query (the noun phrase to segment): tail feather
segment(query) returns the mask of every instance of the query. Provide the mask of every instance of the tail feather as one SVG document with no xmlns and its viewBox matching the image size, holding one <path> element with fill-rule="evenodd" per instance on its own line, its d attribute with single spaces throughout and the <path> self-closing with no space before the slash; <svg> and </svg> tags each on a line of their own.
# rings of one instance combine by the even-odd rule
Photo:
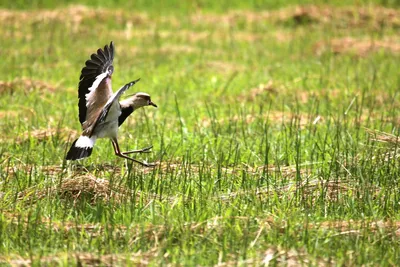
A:
<svg viewBox="0 0 400 267">
<path fill-rule="evenodd" d="M 81 137 L 74 141 L 70 149 L 67 154 L 66 159 L 67 160 L 76 160 L 88 157 L 91 155 L 93 148 L 94 142 L 95 141 L 85 136 L 81 136 Z"/>
</svg>

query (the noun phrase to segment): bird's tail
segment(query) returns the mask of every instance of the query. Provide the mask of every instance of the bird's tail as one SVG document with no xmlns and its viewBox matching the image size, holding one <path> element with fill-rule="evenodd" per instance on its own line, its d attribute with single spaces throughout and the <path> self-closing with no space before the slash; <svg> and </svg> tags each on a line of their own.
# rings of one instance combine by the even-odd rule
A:
<svg viewBox="0 0 400 267">
<path fill-rule="evenodd" d="M 66 159 L 67 160 L 76 160 L 88 157 L 91 155 L 93 147 L 95 143 L 96 139 L 93 137 L 89 138 L 88 136 L 81 136 L 76 140 L 74 141 L 70 149 L 67 154 Z"/>
</svg>

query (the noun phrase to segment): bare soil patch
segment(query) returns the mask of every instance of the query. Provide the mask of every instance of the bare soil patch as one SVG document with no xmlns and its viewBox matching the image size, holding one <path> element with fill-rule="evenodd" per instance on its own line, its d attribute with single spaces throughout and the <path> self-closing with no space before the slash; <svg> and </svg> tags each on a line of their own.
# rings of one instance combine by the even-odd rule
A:
<svg viewBox="0 0 400 267">
<path fill-rule="evenodd" d="M 280 10 L 276 14 L 280 21 L 292 21 L 297 24 L 306 24 L 313 23 L 332 24 L 340 26 L 365 27 L 370 27 L 379 28 L 384 25 L 388 27 L 400 27 L 400 18 L 399 20 L 400 11 L 396 9 L 386 8 L 377 6 L 365 7 L 337 7 L 337 8 L 326 6 L 307 5 L 305 6 L 298 6 L 294 8 L 289 8 Z"/>
<path fill-rule="evenodd" d="M 12 94 L 16 92 L 21 90 L 26 94 L 28 94 L 32 92 L 55 92 L 57 88 L 58 87 L 54 85 L 44 81 L 39 80 L 35 80 L 28 78 L 18 78 L 12 81 L 0 81 L 0 95 L 5 93 Z"/>
<path fill-rule="evenodd" d="M 388 38 L 380 40 L 366 39 L 357 39 L 350 37 L 346 37 L 344 38 L 334 39 L 328 42 L 323 41 L 319 42 L 315 45 L 315 50 L 318 55 L 328 50 L 336 54 L 352 54 L 363 57 L 375 52 L 383 51 L 394 54 L 400 54 L 400 39 L 390 39 Z"/>
<path fill-rule="evenodd" d="M 257 24 L 265 22 L 274 23 L 287 23 L 297 25 L 311 24 L 332 25 L 339 27 L 368 27 L 377 28 L 385 27 L 400 28 L 400 11 L 396 9 L 386 8 L 377 6 L 351 7 L 333 7 L 325 5 L 320 6 L 314 5 L 306 5 L 280 9 L 280 10 L 258 12 L 245 10 L 232 10 L 222 14 L 207 13 L 199 11 L 190 15 L 189 19 L 192 24 L 201 26 L 208 25 L 215 27 L 225 28 L 236 25 Z M 120 24 L 125 25 L 129 31 L 134 26 L 154 25 L 154 18 L 148 14 L 143 12 L 130 12 L 120 9 L 116 9 L 94 8 L 81 5 L 75 5 L 67 7 L 59 8 L 52 10 L 19 11 L 0 9 L 0 21 L 9 25 L 11 24 L 20 27 L 24 24 L 29 23 L 49 23 L 57 21 L 65 24 L 74 30 L 78 30 L 84 20 L 88 19 L 92 20 L 101 21 L 113 20 Z M 178 19 L 175 16 L 169 15 L 156 18 L 159 23 L 167 24 L 176 28 L 181 27 L 183 22 Z M 128 31 L 127 36 L 130 37 Z"/>
<path fill-rule="evenodd" d="M 389 27 L 396 28 L 400 27 L 400 11 L 396 9 L 386 8 L 377 6 L 365 7 L 333 7 L 325 5 L 320 6 L 314 5 L 307 5 L 303 6 L 289 7 L 274 11 L 264 11 L 260 12 L 246 11 L 230 11 L 222 15 L 212 14 L 197 13 L 191 16 L 192 23 L 197 24 L 210 24 L 217 25 L 221 27 L 228 27 L 240 23 L 252 24 L 265 22 L 276 23 L 286 23 L 295 25 L 314 24 L 326 25 L 340 27 L 370 27 L 374 28 Z"/>
<path fill-rule="evenodd" d="M 77 30 L 84 20 L 88 19 L 100 21 L 106 21 L 112 19 L 120 23 L 126 23 L 126 21 L 139 25 L 151 20 L 147 14 L 138 12 L 126 12 L 121 9 L 115 10 L 89 7 L 82 5 L 73 5 L 68 7 L 64 7 L 48 10 L 47 9 L 37 10 L 20 11 L 1 9 L 0 12 L 0 21 L 20 27 L 24 24 L 29 23 L 45 23 L 60 22 L 65 23 L 67 27 L 71 27 L 72 29 Z"/>
</svg>

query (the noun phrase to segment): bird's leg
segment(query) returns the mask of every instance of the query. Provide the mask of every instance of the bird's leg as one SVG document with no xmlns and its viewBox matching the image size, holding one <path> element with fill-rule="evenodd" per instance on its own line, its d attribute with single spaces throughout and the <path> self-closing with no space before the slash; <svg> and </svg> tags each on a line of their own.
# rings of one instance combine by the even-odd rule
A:
<svg viewBox="0 0 400 267">
<path fill-rule="evenodd" d="M 146 147 L 142 149 L 134 150 L 130 151 L 122 152 L 122 154 L 127 155 L 127 154 L 140 153 L 150 153 L 153 146 L 148 146 L 150 147 Z"/>
<path fill-rule="evenodd" d="M 132 161 L 142 165 L 143 166 L 149 167 L 153 167 L 156 165 L 153 163 L 142 162 L 135 159 L 129 157 L 121 153 L 118 143 L 116 139 L 112 139 L 113 148 L 114 148 L 115 155 Z"/>
</svg>

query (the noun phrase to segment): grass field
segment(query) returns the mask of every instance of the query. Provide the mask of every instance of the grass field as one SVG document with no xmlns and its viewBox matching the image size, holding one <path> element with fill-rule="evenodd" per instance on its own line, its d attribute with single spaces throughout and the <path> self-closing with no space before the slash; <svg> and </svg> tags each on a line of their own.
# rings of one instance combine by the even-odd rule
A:
<svg viewBox="0 0 400 267">
<path fill-rule="evenodd" d="M 346 6 L 338 1 L 299 5 L 296 1 L 268 2 L 223 1 L 220 5 L 210 1 L 170 1 L 159 5 L 149 1 L 137 1 L 137 5 L 122 2 L 117 5 L 97 1 L 80 5 L 67 1 L 58 2 L 36 1 L 29 7 L 25 1 L 0 2 L 0 96 L 0 264 L 9 265 L 141 265 L 198 265 L 203 266 L 270 265 L 375 265 L 388 266 L 400 263 L 400 57 L 400 10 L 395 1 L 359 2 Z M 134 165 L 114 156 L 109 140 L 99 140 L 90 158 L 77 162 L 65 162 L 64 157 L 71 143 L 80 133 L 77 103 L 77 86 L 81 69 L 89 55 L 112 40 L 116 47 L 113 81 L 114 90 L 133 79 L 142 78 L 129 92 L 143 91 L 150 94 L 158 109 L 148 108 L 136 111 L 121 128 L 119 141 L 124 150 L 154 145 L 153 153 L 137 156 L 159 164 L 153 169 Z"/>
</svg>

